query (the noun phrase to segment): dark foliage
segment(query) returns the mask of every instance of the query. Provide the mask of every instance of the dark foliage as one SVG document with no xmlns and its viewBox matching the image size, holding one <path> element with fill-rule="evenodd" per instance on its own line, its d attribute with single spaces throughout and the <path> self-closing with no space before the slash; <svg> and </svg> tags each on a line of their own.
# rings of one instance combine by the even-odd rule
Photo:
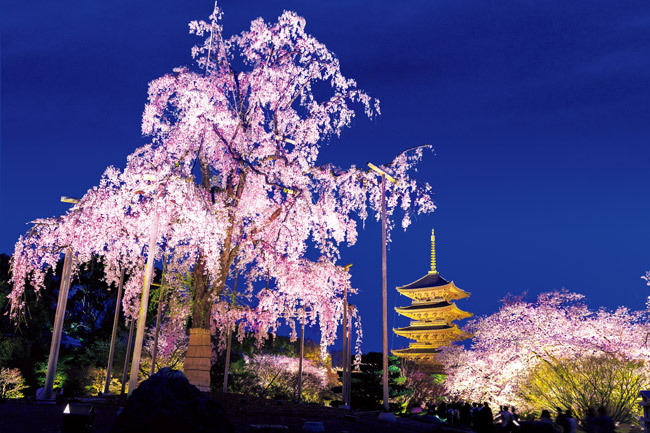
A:
<svg viewBox="0 0 650 433">
<path fill-rule="evenodd" d="M 351 400 L 351 408 L 355 410 L 379 410 L 383 408 L 382 404 L 383 386 L 382 382 L 383 370 L 383 354 L 375 351 L 362 355 L 360 367 L 360 371 L 352 371 L 351 387 L 352 391 Z M 392 400 L 406 392 L 404 385 L 404 381 L 400 379 L 399 361 L 397 357 L 389 355 L 389 399 Z M 399 409 L 396 404 L 390 404 L 390 410 L 394 412 Z"/>
</svg>

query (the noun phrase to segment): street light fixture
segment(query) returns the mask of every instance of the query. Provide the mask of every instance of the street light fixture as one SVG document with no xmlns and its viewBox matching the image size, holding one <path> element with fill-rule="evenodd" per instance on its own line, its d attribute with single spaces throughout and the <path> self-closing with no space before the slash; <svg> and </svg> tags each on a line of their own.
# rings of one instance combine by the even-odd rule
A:
<svg viewBox="0 0 650 433">
<path fill-rule="evenodd" d="M 368 161 L 367 166 L 378 173 L 382 176 L 381 189 L 381 204 L 382 226 L 382 295 L 383 309 L 382 313 L 383 325 L 383 404 L 385 413 L 389 411 L 388 372 L 388 356 L 387 304 L 387 268 L 386 245 L 386 200 L 385 196 L 386 184 L 386 178 L 397 185 L 397 180 L 396 180 L 380 168 L 369 162 Z"/>
</svg>

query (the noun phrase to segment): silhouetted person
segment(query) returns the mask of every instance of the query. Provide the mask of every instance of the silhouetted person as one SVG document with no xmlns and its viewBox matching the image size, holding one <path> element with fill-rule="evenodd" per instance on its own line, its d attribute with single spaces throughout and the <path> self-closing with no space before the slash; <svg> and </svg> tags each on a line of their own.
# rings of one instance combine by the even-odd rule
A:
<svg viewBox="0 0 650 433">
<path fill-rule="evenodd" d="M 577 425 L 577 420 L 573 417 L 572 410 L 569 408 L 565 410 L 565 417 L 567 428 L 564 433 L 576 433 L 578 424 Z"/>
<path fill-rule="evenodd" d="M 587 411 L 587 415 L 585 421 L 585 427 L 586 433 L 596 433 L 596 429 L 597 429 L 596 425 L 597 423 L 596 414 L 595 410 L 591 407 L 589 407 Z"/>
<path fill-rule="evenodd" d="M 602 406 L 598 408 L 598 415 L 596 418 L 596 433 L 615 433 L 615 426 L 612 418 L 608 416 L 605 407 Z"/>
<path fill-rule="evenodd" d="M 543 410 L 540 419 L 539 423 L 545 427 L 543 431 L 550 433 L 558 433 L 557 427 L 556 425 L 551 418 L 550 412 L 547 410 Z"/>
<path fill-rule="evenodd" d="M 438 417 L 439 418 L 443 421 L 447 421 L 447 406 L 445 402 L 442 402 L 438 407 L 436 413 Z"/>
<path fill-rule="evenodd" d="M 516 423 L 518 423 L 520 420 L 520 416 L 516 413 L 516 409 L 513 405 L 513 407 L 511 407 L 511 412 L 513 417 L 513 421 Z"/>
<path fill-rule="evenodd" d="M 511 407 L 512 419 L 511 431 L 515 431 L 519 430 L 520 426 L 520 418 L 519 414 L 516 413 L 516 409 L 513 405 L 513 407 Z"/>
<path fill-rule="evenodd" d="M 499 422 L 498 426 L 500 431 L 504 433 L 509 433 L 512 428 L 512 414 L 509 410 L 508 406 L 502 406 L 500 411 L 496 418 L 495 417 L 495 421 Z"/>
<path fill-rule="evenodd" d="M 452 424 L 453 425 L 458 425 L 460 421 L 460 412 L 458 408 L 458 403 L 454 402 L 449 405 L 447 412 L 447 417 L 448 423 Z"/>
<path fill-rule="evenodd" d="M 494 430 L 494 426 L 493 422 L 494 418 L 492 411 L 488 403 L 486 401 L 481 409 L 480 407 L 479 413 L 480 427 L 479 431 L 487 433 L 492 433 Z"/>
<path fill-rule="evenodd" d="M 560 433 L 568 433 L 569 431 L 569 427 L 567 422 L 566 417 L 563 413 L 561 408 L 557 407 L 556 409 L 557 413 L 555 421 L 555 423 L 559 429 Z"/>
<path fill-rule="evenodd" d="M 467 427 L 470 427 L 471 425 L 472 418 L 471 413 L 472 406 L 467 402 L 466 402 L 461 406 L 460 411 L 460 420 L 461 424 Z"/>
<path fill-rule="evenodd" d="M 479 416 L 481 407 L 479 403 L 474 402 L 471 411 L 472 424 L 472 428 L 473 430 L 478 432 L 480 428 L 480 418 Z"/>
</svg>

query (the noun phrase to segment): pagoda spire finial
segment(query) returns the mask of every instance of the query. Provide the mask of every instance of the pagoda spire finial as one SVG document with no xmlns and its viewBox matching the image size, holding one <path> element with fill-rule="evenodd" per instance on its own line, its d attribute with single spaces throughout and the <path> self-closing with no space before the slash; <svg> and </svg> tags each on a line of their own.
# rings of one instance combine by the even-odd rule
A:
<svg viewBox="0 0 650 433">
<path fill-rule="evenodd" d="M 431 274 L 437 274 L 436 266 L 435 247 L 435 238 L 434 229 L 432 229 L 431 240 L 431 270 L 428 272 Z"/>
</svg>

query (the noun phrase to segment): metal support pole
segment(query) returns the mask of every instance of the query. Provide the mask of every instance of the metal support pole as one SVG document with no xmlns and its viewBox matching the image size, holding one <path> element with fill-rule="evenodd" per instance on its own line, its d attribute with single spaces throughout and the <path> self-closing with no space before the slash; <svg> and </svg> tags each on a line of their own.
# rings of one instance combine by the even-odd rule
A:
<svg viewBox="0 0 650 433">
<path fill-rule="evenodd" d="M 150 287 L 153 273 L 156 243 L 158 231 L 159 219 L 158 215 L 156 214 L 152 223 L 148 253 L 147 263 L 145 271 L 145 278 L 141 301 L 137 327 L 133 357 L 131 368 L 128 393 L 130 396 L 137 386 L 141 355 L 145 329 Z"/>
<path fill-rule="evenodd" d="M 387 266 L 386 243 L 386 199 L 385 195 L 386 185 L 386 175 L 382 175 L 381 191 L 382 211 L 382 294 L 383 308 L 382 312 L 383 324 L 383 404 L 385 413 L 389 411 L 388 369 L 388 336 L 387 323 Z"/>
<path fill-rule="evenodd" d="M 122 268 L 119 282 L 118 287 L 118 292 L 114 316 L 114 320 L 113 324 L 111 340 L 106 375 L 106 379 L 104 389 L 104 394 L 108 394 L 110 390 L 110 385 L 112 369 L 113 365 L 114 353 L 116 339 L 119 320 L 119 316 L 122 294 L 124 277 L 125 273 L 124 268 Z"/>
<path fill-rule="evenodd" d="M 349 322 L 347 328 L 348 335 L 347 338 L 347 357 L 346 361 L 347 371 L 347 377 L 346 382 L 347 386 L 346 393 L 346 398 L 347 404 L 351 407 L 351 346 L 351 335 L 352 335 L 351 331 L 352 313 L 354 306 L 349 306 L 350 310 L 349 315 Z"/>
<path fill-rule="evenodd" d="M 126 382 L 129 369 L 129 362 L 131 358 L 133 343 L 133 339 L 135 326 L 135 319 L 131 319 L 129 327 L 129 334 L 124 363 L 123 372 L 121 383 L 121 395 L 125 394 Z"/>
<path fill-rule="evenodd" d="M 343 316 L 343 337 L 342 370 L 342 400 L 344 405 L 349 405 L 349 402 L 347 400 L 347 370 L 349 362 L 349 355 L 347 352 L 347 343 L 348 333 L 347 329 L 348 325 L 347 312 L 347 285 L 344 289 Z"/>
<path fill-rule="evenodd" d="M 71 249 L 67 248 L 65 255 L 58 298 L 54 324 L 47 369 L 46 378 L 44 389 L 44 399 L 48 400 L 53 398 L 53 387 L 55 378 L 61 340 L 62 330 L 66 309 L 67 301 L 71 278 L 71 270 L 73 258 Z"/>
<path fill-rule="evenodd" d="M 302 400 L 302 372 L 303 368 L 304 348 L 304 339 L 305 317 L 305 309 L 303 305 L 302 314 L 301 334 L 300 345 L 300 357 L 299 364 L 298 381 L 297 400 L 300 401 Z"/>
</svg>

